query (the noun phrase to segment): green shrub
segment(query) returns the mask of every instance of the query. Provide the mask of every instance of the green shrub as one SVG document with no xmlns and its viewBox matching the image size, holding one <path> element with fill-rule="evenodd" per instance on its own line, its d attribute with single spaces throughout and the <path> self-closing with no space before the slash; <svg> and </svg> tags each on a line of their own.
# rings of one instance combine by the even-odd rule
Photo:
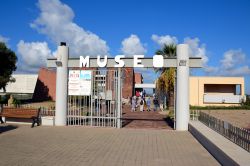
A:
<svg viewBox="0 0 250 166">
<path fill-rule="evenodd" d="M 9 100 L 10 95 L 3 95 L 5 96 L 0 96 L 0 104 L 7 104 L 8 102 L 8 98 Z"/>
<path fill-rule="evenodd" d="M 246 95 L 246 101 L 242 104 L 245 106 L 250 106 L 250 96 L 248 95 Z"/>
<path fill-rule="evenodd" d="M 21 104 L 21 100 L 19 100 L 15 98 L 13 100 L 13 104 L 16 106 Z"/>
</svg>

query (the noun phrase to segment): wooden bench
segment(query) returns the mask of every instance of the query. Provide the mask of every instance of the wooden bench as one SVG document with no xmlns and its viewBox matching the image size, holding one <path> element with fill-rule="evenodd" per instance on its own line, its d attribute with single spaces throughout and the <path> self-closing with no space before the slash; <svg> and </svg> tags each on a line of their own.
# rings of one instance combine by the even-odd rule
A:
<svg viewBox="0 0 250 166">
<path fill-rule="evenodd" d="M 28 119 L 32 119 L 32 129 L 34 126 L 36 122 L 38 127 L 41 123 L 40 114 L 40 109 L 28 108 L 17 108 L 7 107 L 3 107 L 2 112 L 0 114 L 0 119 L 1 123 L 5 123 L 4 122 L 2 119 L 2 117 L 9 118 L 17 118 Z"/>
</svg>

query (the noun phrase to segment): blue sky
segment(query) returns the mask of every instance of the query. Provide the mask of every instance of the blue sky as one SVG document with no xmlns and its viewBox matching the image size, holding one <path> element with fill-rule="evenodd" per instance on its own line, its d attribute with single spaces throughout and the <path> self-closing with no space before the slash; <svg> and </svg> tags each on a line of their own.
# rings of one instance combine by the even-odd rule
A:
<svg viewBox="0 0 250 166">
<path fill-rule="evenodd" d="M 0 13 L 2 17 L 0 24 L 0 40 L 7 42 L 8 46 L 16 52 L 19 58 L 18 67 L 18 72 L 30 73 L 34 73 L 38 71 L 39 67 L 44 66 L 46 58 L 54 55 L 57 44 L 61 41 L 65 41 L 70 44 L 71 52 L 71 56 L 76 56 L 88 54 L 93 56 L 97 54 L 108 54 L 112 55 L 123 54 L 130 56 L 138 53 L 150 56 L 154 54 L 155 50 L 161 48 L 163 43 L 186 43 L 190 45 L 190 52 L 195 56 L 202 56 L 204 60 L 204 69 L 193 70 L 193 75 L 202 75 L 245 76 L 245 82 L 246 92 L 250 95 L 250 56 L 250 1 L 246 0 L 212 0 L 202 1 L 198 0 L 174 1 L 160 0 L 136 1 L 129 0 L 119 1 L 105 0 L 107 1 L 88 0 L 84 1 L 56 0 L 49 1 L 49 0 L 38 1 L 30 0 L 23 1 L 13 0 L 9 0 L 2 3 L 0 7 Z M 143 71 L 146 83 L 152 81 L 155 77 L 153 72 Z"/>
</svg>

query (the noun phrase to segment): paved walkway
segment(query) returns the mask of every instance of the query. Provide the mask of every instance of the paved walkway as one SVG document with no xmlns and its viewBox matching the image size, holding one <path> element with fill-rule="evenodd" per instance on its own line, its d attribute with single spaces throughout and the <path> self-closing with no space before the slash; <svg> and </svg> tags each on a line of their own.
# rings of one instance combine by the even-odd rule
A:
<svg viewBox="0 0 250 166">
<path fill-rule="evenodd" d="M 171 130 L 173 129 L 173 125 L 171 120 L 166 118 L 168 117 L 167 116 L 163 114 L 159 114 L 164 112 L 160 111 L 152 111 L 148 112 L 148 111 L 141 112 L 138 110 L 135 112 L 131 112 L 131 106 L 129 106 L 125 105 L 124 107 L 123 105 L 123 113 L 122 117 L 123 119 L 123 126 L 126 128 L 138 128 L 143 129 L 147 128 L 162 129 L 167 129 Z"/>
<path fill-rule="evenodd" d="M 171 165 L 179 166 L 188 165 L 193 166 L 210 165 L 212 166 L 219 165 L 215 159 L 203 148 L 189 132 L 179 132 L 162 130 L 121 129 L 95 128 L 73 127 L 38 127 L 32 128 L 28 125 L 17 126 L 17 127 L 9 125 L 9 126 L 0 125 L 0 131 L 3 131 L 0 135 L 0 144 L 1 150 L 0 161 L 0 165 L 74 165 L 103 165 L 112 166 L 127 165 L 131 166 L 136 165 L 150 166 Z"/>
</svg>

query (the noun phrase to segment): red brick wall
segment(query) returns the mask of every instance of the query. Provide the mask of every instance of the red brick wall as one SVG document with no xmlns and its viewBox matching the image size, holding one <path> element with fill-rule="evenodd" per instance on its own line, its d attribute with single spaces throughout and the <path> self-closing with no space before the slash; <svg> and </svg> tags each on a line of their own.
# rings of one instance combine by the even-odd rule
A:
<svg viewBox="0 0 250 166">
<path fill-rule="evenodd" d="M 49 69 L 45 68 L 41 68 L 39 71 L 38 78 L 33 98 L 34 101 L 42 101 L 51 100 L 55 101 L 56 99 L 56 71 L 54 70 Z M 133 68 L 124 68 L 123 71 L 125 73 L 124 76 L 122 91 L 122 97 L 125 98 L 131 97 L 133 95 L 134 85 L 134 72 Z M 95 70 L 96 70 L 96 68 L 92 68 Z M 76 69 L 80 69 L 78 68 L 73 68 Z"/>
<path fill-rule="evenodd" d="M 122 97 L 125 98 L 131 97 L 133 95 L 134 85 L 134 72 L 133 68 L 124 68 L 123 70 L 124 74 L 124 77 L 122 91 Z"/>
<path fill-rule="evenodd" d="M 136 73 L 134 74 L 135 80 L 135 84 L 141 84 L 142 82 L 142 74 L 140 73 Z"/>
<path fill-rule="evenodd" d="M 35 89 L 33 97 L 34 102 L 35 101 L 42 101 L 51 100 L 55 101 L 56 97 L 56 72 L 57 71 L 44 68 L 41 68 L 39 71 L 38 78 Z"/>
</svg>

